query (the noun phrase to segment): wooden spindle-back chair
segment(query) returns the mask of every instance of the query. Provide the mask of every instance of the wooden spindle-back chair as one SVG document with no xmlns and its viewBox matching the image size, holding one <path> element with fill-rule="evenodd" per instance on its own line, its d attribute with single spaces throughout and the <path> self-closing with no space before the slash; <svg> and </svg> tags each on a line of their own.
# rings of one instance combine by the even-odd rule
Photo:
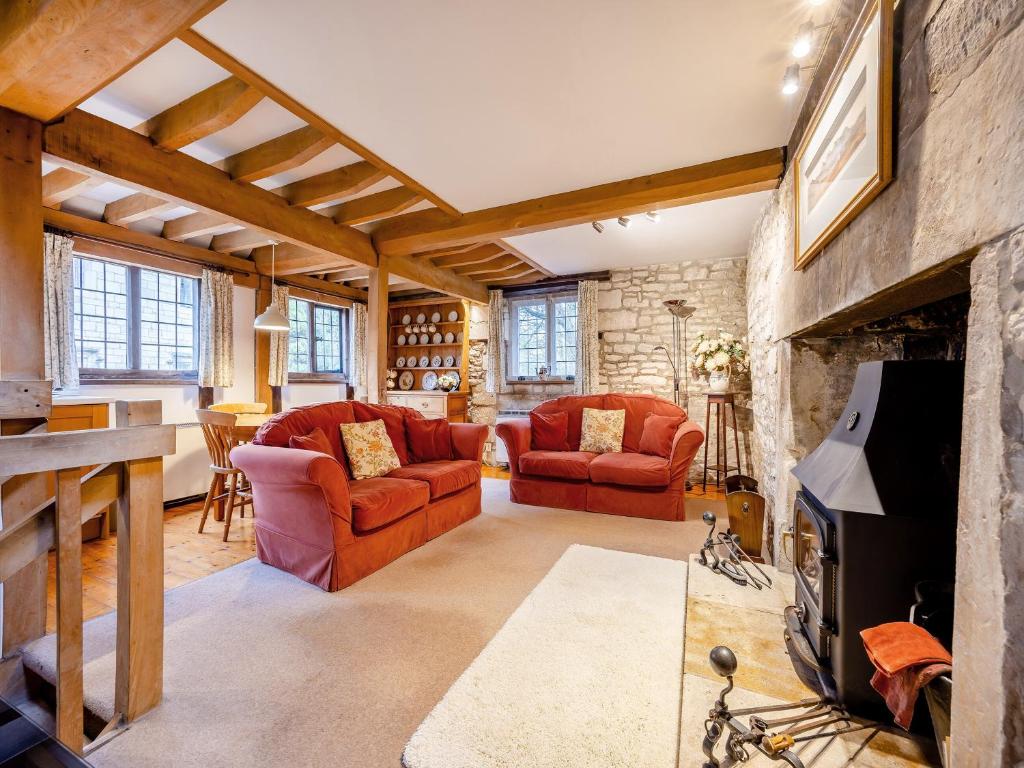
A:
<svg viewBox="0 0 1024 768">
<path fill-rule="evenodd" d="M 224 499 L 224 525 L 223 540 L 227 541 L 234 507 L 241 507 L 243 515 L 245 504 L 252 506 L 253 500 L 251 491 L 246 485 L 243 477 L 240 482 L 241 471 L 232 466 L 229 455 L 232 448 L 239 443 L 234 434 L 234 427 L 238 417 L 233 413 L 224 413 L 206 409 L 196 409 L 197 417 L 200 424 L 211 460 L 210 469 L 214 474 L 206 497 L 199 526 L 199 533 L 202 533 L 211 507 L 214 503 Z M 228 490 L 224 490 L 227 481 Z"/>
</svg>

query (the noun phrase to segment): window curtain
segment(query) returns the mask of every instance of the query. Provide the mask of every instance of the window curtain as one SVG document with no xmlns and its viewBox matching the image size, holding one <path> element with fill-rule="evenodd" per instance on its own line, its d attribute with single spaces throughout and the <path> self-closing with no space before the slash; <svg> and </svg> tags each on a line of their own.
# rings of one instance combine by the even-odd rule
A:
<svg viewBox="0 0 1024 768">
<path fill-rule="evenodd" d="M 488 349 L 485 388 L 488 393 L 501 393 L 506 390 L 505 357 L 505 304 L 502 290 L 490 290 L 489 296 Z"/>
<path fill-rule="evenodd" d="M 200 313 L 199 387 L 233 387 L 234 364 L 233 359 L 233 278 L 231 274 L 203 268 L 201 279 L 200 304 Z"/>
<path fill-rule="evenodd" d="M 592 394 L 598 392 L 599 382 L 599 350 L 598 327 L 598 281 L 585 280 L 578 283 L 578 291 L 576 349 L 576 374 L 574 390 L 576 394 Z"/>
<path fill-rule="evenodd" d="M 73 239 L 61 233 L 46 231 L 44 235 L 43 265 L 44 315 L 44 356 L 45 376 L 52 381 L 52 388 L 65 390 L 76 389 L 79 384 L 79 371 L 74 339 L 73 244 Z"/>
<path fill-rule="evenodd" d="M 367 328 L 367 309 L 365 304 L 353 302 L 352 370 L 351 383 L 357 394 L 364 394 L 367 381 L 367 359 L 366 350 Z"/>
<path fill-rule="evenodd" d="M 269 372 L 268 381 L 269 386 L 285 386 L 288 382 L 288 353 L 289 333 L 282 331 L 270 332 Z M 272 293 L 272 302 L 285 317 L 289 317 L 288 298 L 288 286 L 274 285 Z"/>
</svg>

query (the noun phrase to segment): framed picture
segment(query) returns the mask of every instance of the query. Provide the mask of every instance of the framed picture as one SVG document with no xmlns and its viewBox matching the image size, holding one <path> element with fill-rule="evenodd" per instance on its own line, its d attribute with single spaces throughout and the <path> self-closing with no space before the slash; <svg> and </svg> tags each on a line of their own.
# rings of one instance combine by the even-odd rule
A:
<svg viewBox="0 0 1024 768">
<path fill-rule="evenodd" d="M 875 0 L 867 3 L 814 112 L 794 157 L 795 268 L 802 269 L 885 188 L 892 178 L 893 0 Z"/>
</svg>

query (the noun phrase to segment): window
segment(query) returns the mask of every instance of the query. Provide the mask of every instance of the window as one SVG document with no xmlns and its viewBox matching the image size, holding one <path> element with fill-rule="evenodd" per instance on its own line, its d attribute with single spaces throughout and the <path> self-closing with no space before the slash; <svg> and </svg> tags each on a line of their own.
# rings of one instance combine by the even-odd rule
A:
<svg viewBox="0 0 1024 768">
<path fill-rule="evenodd" d="M 508 363 L 508 377 L 513 380 L 520 379 L 537 379 L 540 368 L 546 368 L 548 377 L 561 378 L 575 377 L 576 367 L 576 343 L 577 299 L 576 294 L 561 294 L 509 300 L 510 322 L 510 351 Z"/>
<path fill-rule="evenodd" d="M 84 379 L 195 379 L 197 375 L 198 325 L 197 321 L 199 284 L 196 278 L 75 255 L 73 267 L 74 303 L 74 334 L 80 369 Z"/>
<path fill-rule="evenodd" d="M 343 378 L 347 370 L 346 356 L 349 315 L 348 310 L 289 297 L 289 324 L 288 369 L 290 374 L 307 374 L 312 378 Z"/>
</svg>

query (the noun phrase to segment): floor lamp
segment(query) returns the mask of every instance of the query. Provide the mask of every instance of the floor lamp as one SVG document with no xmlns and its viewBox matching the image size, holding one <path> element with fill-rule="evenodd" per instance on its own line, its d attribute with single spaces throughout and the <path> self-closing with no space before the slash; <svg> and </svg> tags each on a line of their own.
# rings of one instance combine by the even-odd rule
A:
<svg viewBox="0 0 1024 768">
<path fill-rule="evenodd" d="M 673 371 L 673 392 L 675 405 L 681 405 L 685 410 L 689 411 L 688 377 L 680 376 L 679 365 L 684 364 L 687 358 L 687 321 L 696 311 L 695 307 L 687 305 L 683 299 L 663 301 L 672 316 L 672 352 L 663 346 L 654 347 L 656 351 L 661 350 L 666 353 Z M 680 381 L 681 377 L 684 384 L 684 390 L 681 403 L 680 392 Z"/>
</svg>

